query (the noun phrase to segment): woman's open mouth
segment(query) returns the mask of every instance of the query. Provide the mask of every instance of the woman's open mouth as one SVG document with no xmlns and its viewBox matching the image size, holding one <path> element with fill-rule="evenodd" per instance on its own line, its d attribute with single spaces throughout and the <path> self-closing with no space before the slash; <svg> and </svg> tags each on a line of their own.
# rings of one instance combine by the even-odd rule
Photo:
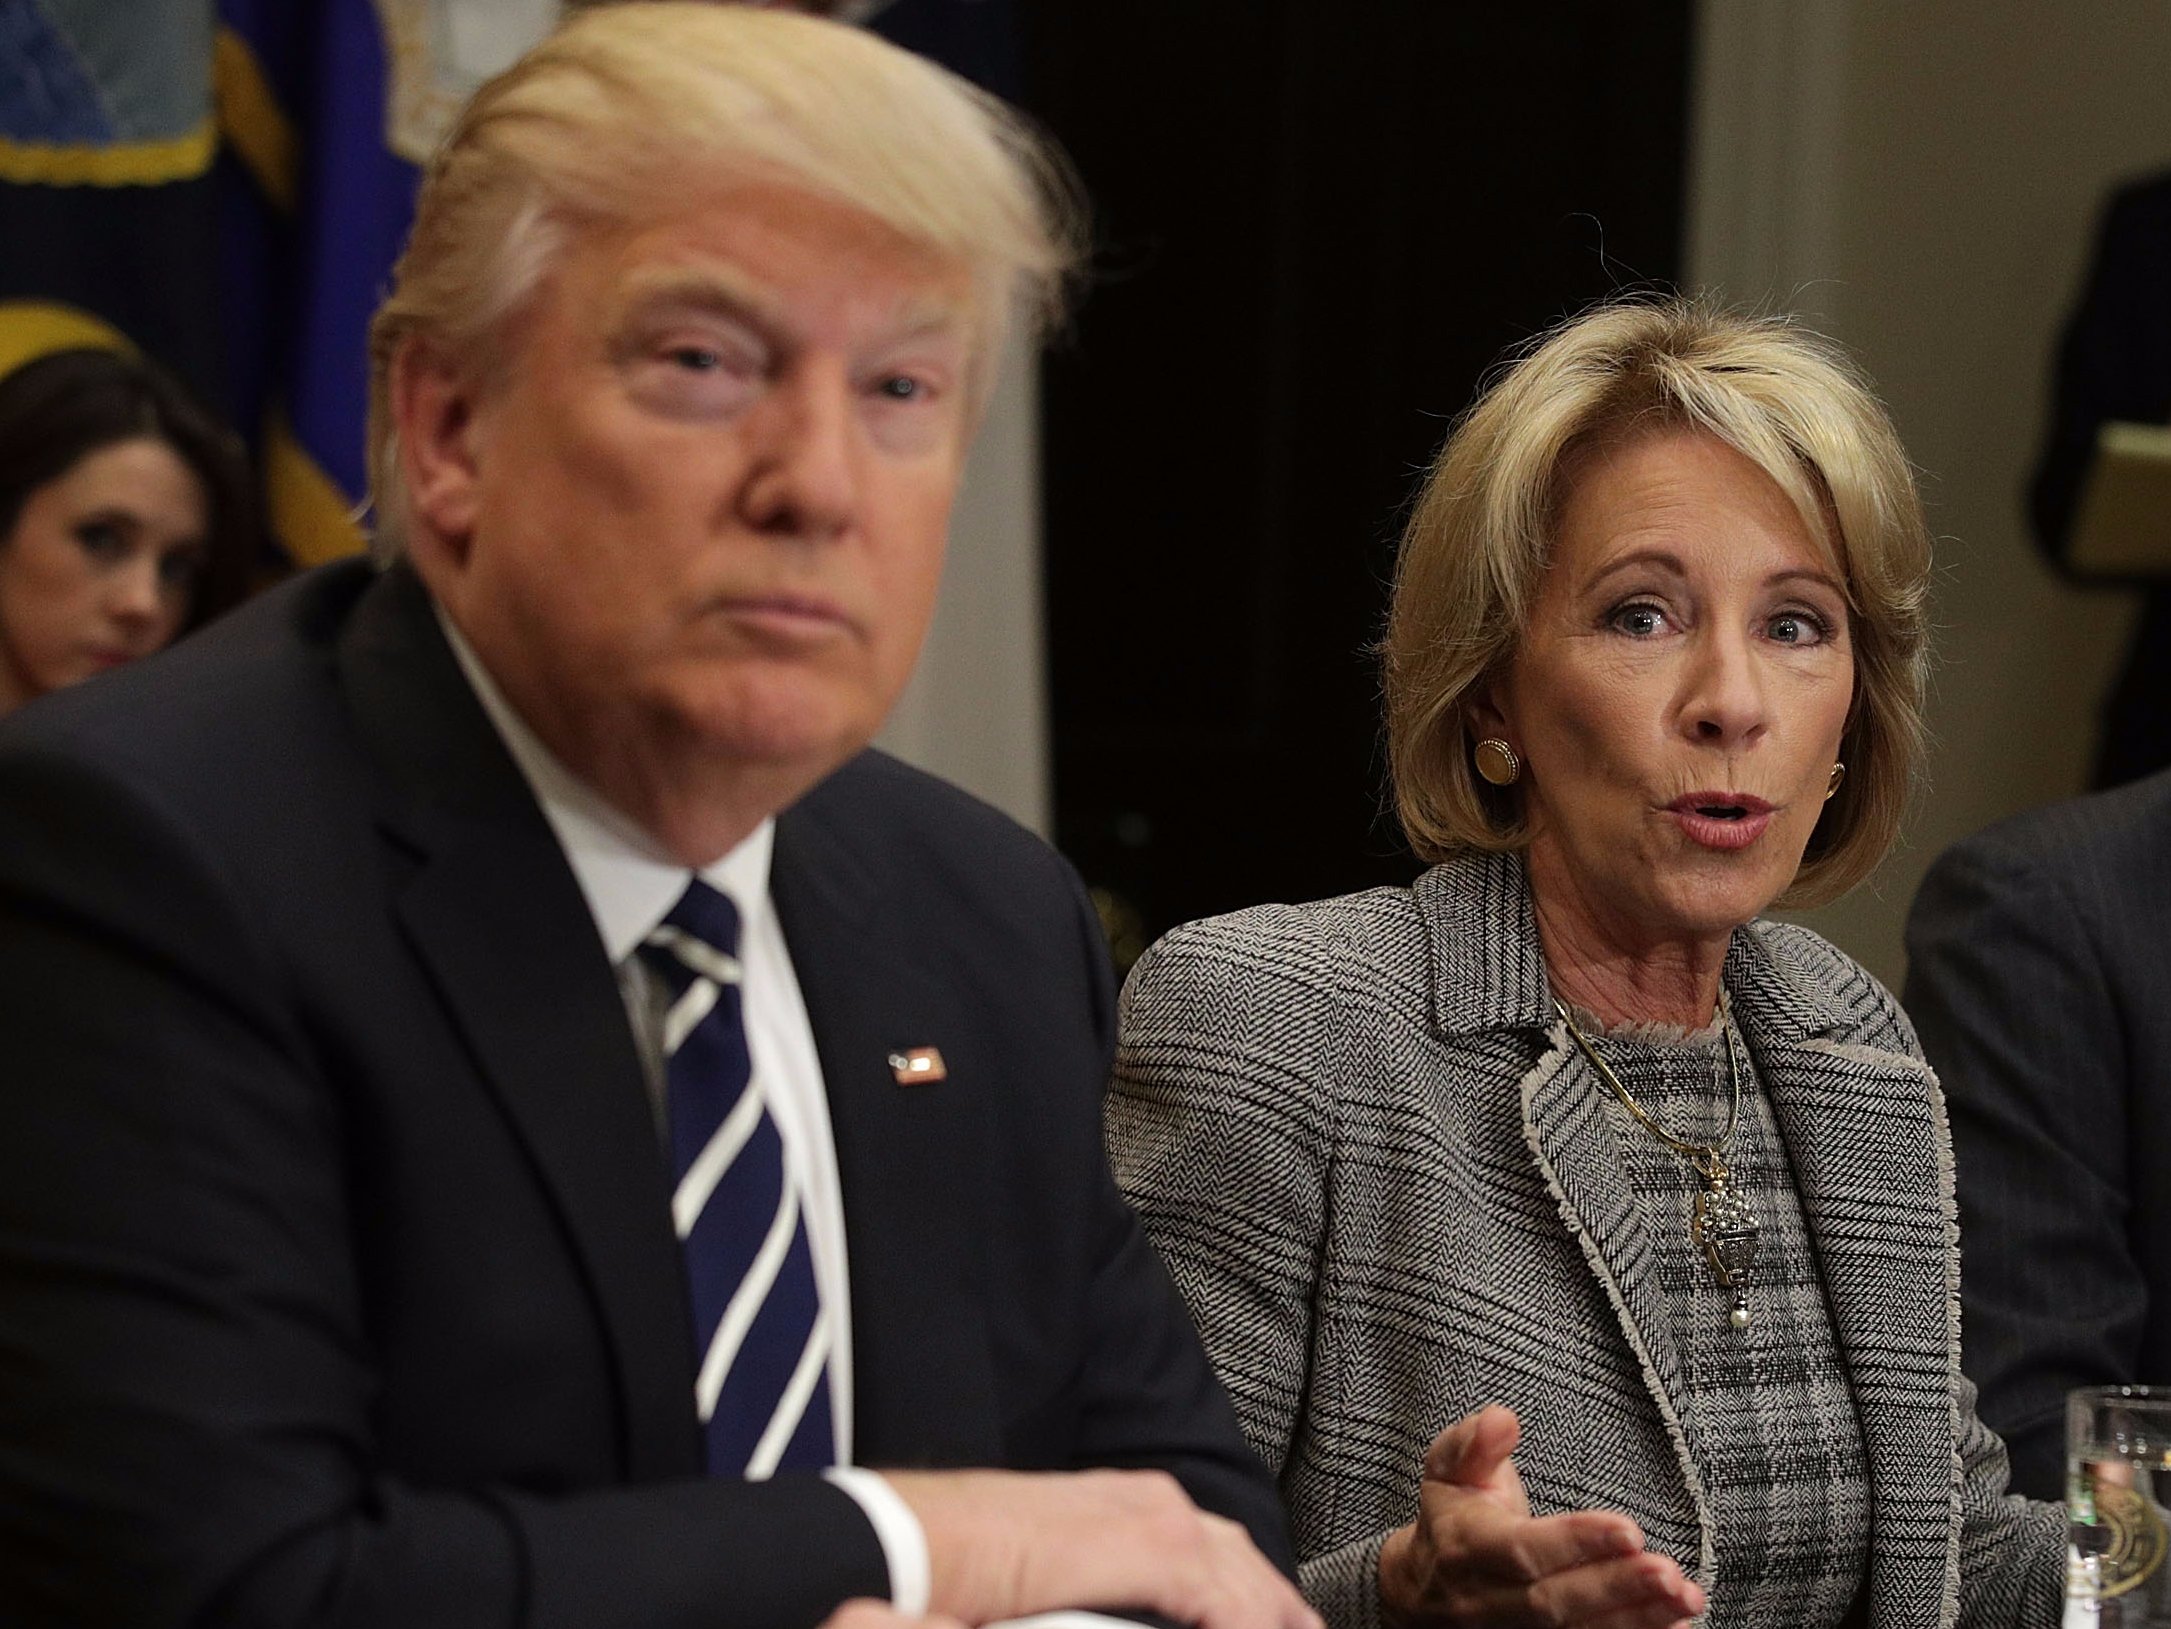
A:
<svg viewBox="0 0 2171 1629">
<path fill-rule="evenodd" d="M 1674 800 L 1666 809 L 1686 835 L 1700 846 L 1720 850 L 1739 850 L 1754 842 L 1770 823 L 1774 807 L 1764 800 L 1748 794 L 1729 791 L 1698 791 Z"/>
</svg>

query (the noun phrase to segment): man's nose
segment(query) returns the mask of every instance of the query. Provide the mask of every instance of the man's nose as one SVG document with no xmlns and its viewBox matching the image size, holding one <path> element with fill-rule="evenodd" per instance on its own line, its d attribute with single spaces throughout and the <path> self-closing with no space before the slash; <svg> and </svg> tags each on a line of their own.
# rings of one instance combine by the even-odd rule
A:
<svg viewBox="0 0 2171 1629">
<path fill-rule="evenodd" d="M 1682 718 L 1685 732 L 1702 742 L 1733 748 L 1748 744 L 1760 735 L 1768 723 L 1766 687 L 1751 637 L 1744 630 L 1729 628 L 1705 631 L 1691 643 L 1691 667 Z"/>
<path fill-rule="evenodd" d="M 859 503 L 859 428 L 852 382 L 840 367 L 811 365 L 778 382 L 754 410 L 756 422 L 748 426 L 753 448 L 752 466 L 742 496 L 746 519 L 761 530 L 820 539 L 834 536 L 853 524 Z"/>
</svg>

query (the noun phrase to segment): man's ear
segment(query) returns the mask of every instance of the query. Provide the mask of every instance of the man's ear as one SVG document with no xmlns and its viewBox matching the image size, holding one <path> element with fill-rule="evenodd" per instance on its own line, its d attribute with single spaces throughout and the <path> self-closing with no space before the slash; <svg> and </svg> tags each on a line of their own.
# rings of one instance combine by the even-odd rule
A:
<svg viewBox="0 0 2171 1629">
<path fill-rule="evenodd" d="M 404 338 L 391 363 L 389 396 L 407 495 L 410 549 L 449 555 L 454 561 L 464 559 L 475 526 L 479 500 L 475 437 L 476 387 L 468 371 L 460 367 L 442 346 L 416 334 Z"/>
</svg>

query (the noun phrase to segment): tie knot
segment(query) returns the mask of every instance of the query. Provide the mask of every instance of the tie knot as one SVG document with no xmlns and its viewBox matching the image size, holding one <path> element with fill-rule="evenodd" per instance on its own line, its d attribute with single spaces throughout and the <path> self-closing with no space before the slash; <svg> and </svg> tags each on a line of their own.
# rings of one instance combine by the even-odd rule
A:
<svg viewBox="0 0 2171 1629">
<path fill-rule="evenodd" d="M 707 959 L 688 954 L 688 939 L 717 958 L 735 960 L 738 948 L 739 912 L 729 896 L 696 877 L 690 880 L 682 896 L 648 940 L 650 946 L 669 951 L 692 964 Z"/>
</svg>

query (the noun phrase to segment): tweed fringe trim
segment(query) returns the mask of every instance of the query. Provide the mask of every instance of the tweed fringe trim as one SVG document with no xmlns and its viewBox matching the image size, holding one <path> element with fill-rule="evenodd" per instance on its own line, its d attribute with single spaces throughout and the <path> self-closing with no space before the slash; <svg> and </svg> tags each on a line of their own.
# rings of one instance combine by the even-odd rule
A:
<svg viewBox="0 0 2171 1629">
<path fill-rule="evenodd" d="M 1678 1461 L 1696 1514 L 1699 1539 L 1698 1585 L 1708 1590 L 1715 1585 L 1715 1547 L 1709 1502 L 1675 1406 L 1662 1383 L 1641 1330 L 1607 1264 L 1567 1196 L 1560 1177 L 1544 1150 L 1533 1112 L 1534 1096 L 1576 1056 L 1564 1025 L 1557 1022 L 1546 1031 L 1551 1051 L 1523 1078 L 1520 1087 L 1523 1135 L 1563 1222 L 1602 1287 L 1635 1357 L 1647 1388 L 1658 1409 Z"/>
</svg>

